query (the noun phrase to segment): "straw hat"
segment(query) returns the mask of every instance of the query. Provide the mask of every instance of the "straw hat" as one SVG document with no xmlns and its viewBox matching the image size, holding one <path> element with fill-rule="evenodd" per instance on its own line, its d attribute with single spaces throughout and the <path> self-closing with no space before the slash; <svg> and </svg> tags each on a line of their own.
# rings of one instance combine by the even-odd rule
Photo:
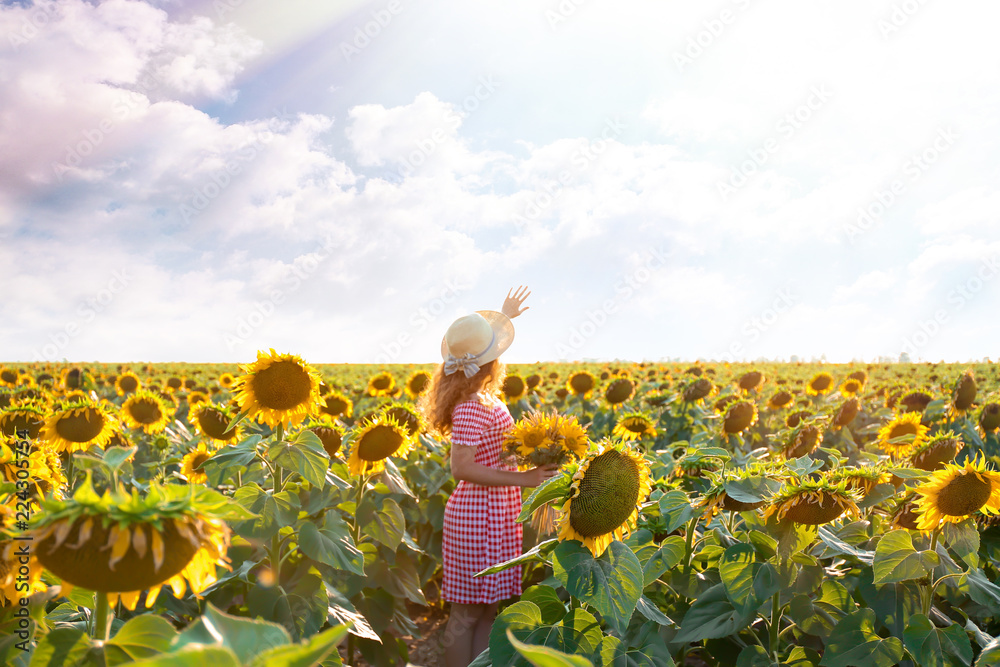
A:
<svg viewBox="0 0 1000 667">
<path fill-rule="evenodd" d="M 514 328 L 510 319 L 501 312 L 486 310 L 482 310 L 459 318 L 452 323 L 442 339 L 441 352 L 444 363 L 444 373 L 449 376 L 461 369 L 467 378 L 476 374 L 482 365 L 498 358 L 512 343 L 514 336 Z"/>
</svg>

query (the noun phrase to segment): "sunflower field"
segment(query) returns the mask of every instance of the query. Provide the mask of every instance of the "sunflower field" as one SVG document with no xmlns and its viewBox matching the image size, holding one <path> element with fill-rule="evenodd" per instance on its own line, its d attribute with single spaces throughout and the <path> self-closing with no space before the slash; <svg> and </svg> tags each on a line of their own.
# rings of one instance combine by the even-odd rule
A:
<svg viewBox="0 0 1000 667">
<path fill-rule="evenodd" d="M 523 495 L 524 555 L 483 572 L 521 566 L 524 594 L 501 606 L 486 650 L 472 664 L 505 666 L 976 667 L 1000 664 L 1000 373 L 994 364 L 813 364 L 541 363 L 508 366 L 502 396 L 516 421 L 505 448 L 523 467 L 558 462 L 561 474 Z M 455 483 L 449 468 L 449 442 L 430 434 L 418 406 L 434 365 L 311 365 L 298 356 L 269 350 L 246 364 L 0 364 L 0 662 L 5 665 L 248 665 L 261 666 L 444 664 L 412 650 L 425 631 L 417 617 L 448 614 L 440 596 L 443 510 Z"/>
</svg>

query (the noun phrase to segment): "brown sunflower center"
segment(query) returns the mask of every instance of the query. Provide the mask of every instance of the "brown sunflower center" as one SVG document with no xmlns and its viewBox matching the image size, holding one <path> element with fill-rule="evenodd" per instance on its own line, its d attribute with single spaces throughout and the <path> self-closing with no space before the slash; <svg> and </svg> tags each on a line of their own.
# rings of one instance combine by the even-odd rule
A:
<svg viewBox="0 0 1000 667">
<path fill-rule="evenodd" d="M 523 379 L 518 376 L 509 376 L 504 380 L 503 389 L 504 393 L 508 398 L 521 396 L 525 390 L 525 385 Z"/>
<path fill-rule="evenodd" d="M 320 440 L 326 452 L 332 457 L 336 455 L 342 444 L 342 436 L 336 429 L 328 427 L 320 426 L 310 429 Z"/>
<path fill-rule="evenodd" d="M 845 511 L 845 507 L 838 496 L 824 491 L 819 491 L 819 501 L 804 494 L 797 504 L 789 508 L 784 517 L 796 523 L 812 525 L 821 525 L 837 519 Z"/>
<path fill-rule="evenodd" d="M 375 390 L 383 391 L 391 388 L 393 381 L 391 377 L 386 375 L 379 375 L 371 379 L 371 385 Z"/>
<path fill-rule="evenodd" d="M 1000 404 L 992 403 L 984 407 L 980 420 L 981 427 L 986 431 L 994 431 L 1000 428 Z"/>
<path fill-rule="evenodd" d="M 992 491 L 992 486 L 989 481 L 981 478 L 975 473 L 959 474 L 939 491 L 936 505 L 939 512 L 951 516 L 966 516 L 976 511 L 986 503 Z"/>
<path fill-rule="evenodd" d="M 623 524 L 636 509 L 639 491 L 640 474 L 638 466 L 629 456 L 616 450 L 611 449 L 593 459 L 579 483 L 579 493 L 570 503 L 570 524 L 577 533 L 585 537 L 596 537 L 610 533 Z"/>
<path fill-rule="evenodd" d="M 731 406 L 726 415 L 723 426 L 725 433 L 732 434 L 739 433 L 745 430 L 751 426 L 754 420 L 755 414 L 754 407 L 749 401 L 742 401 Z"/>
<path fill-rule="evenodd" d="M 357 453 L 359 458 L 366 461 L 373 462 L 382 460 L 395 453 L 404 442 L 404 437 L 396 429 L 384 424 L 380 424 L 373 427 L 364 434 L 359 441 Z"/>
<path fill-rule="evenodd" d="M 975 380 L 970 374 L 965 374 L 960 379 L 954 393 L 954 407 L 959 410 L 966 410 L 971 407 L 976 396 L 977 392 L 977 385 Z"/>
<path fill-rule="evenodd" d="M 6 435 L 15 435 L 22 430 L 27 430 L 29 438 L 33 439 L 37 437 L 39 432 L 44 424 L 35 413 L 29 412 L 10 412 L 5 415 L 0 415 L 0 430 Z"/>
<path fill-rule="evenodd" d="M 850 398 L 842 405 L 834 419 L 834 424 L 838 426 L 845 426 L 854 420 L 860 410 L 860 403 L 857 398 Z"/>
<path fill-rule="evenodd" d="M 916 424 L 908 422 L 905 422 L 894 425 L 890 430 L 888 436 L 890 440 L 904 436 L 915 435 L 918 433 L 918 428 Z"/>
<path fill-rule="evenodd" d="M 324 406 L 321 410 L 321 412 L 328 414 L 332 416 L 337 416 L 345 412 L 347 408 L 347 402 L 336 396 L 326 397 Z"/>
<path fill-rule="evenodd" d="M 610 404 L 619 404 L 624 402 L 632 396 L 634 389 L 633 383 L 629 380 L 621 377 L 610 384 L 606 392 L 606 398 Z"/>
<path fill-rule="evenodd" d="M 282 360 L 273 363 L 269 366 L 258 371 L 251 380 L 251 386 L 257 401 L 262 407 L 274 410 L 290 410 L 308 401 L 312 387 L 311 379 L 308 373 L 301 365 L 291 360 Z"/>
<path fill-rule="evenodd" d="M 130 403 L 128 407 L 129 415 L 137 422 L 141 424 L 150 424 L 155 423 L 163 417 L 162 409 L 158 402 L 152 399 L 140 399 Z"/>
<path fill-rule="evenodd" d="M 230 421 L 222 411 L 214 408 L 206 408 L 199 411 L 198 418 L 199 425 L 205 434 L 212 438 L 219 440 L 229 440 L 235 437 L 237 429 L 225 430 Z"/>
<path fill-rule="evenodd" d="M 419 430 L 420 424 L 418 418 L 408 410 L 402 407 L 395 406 L 390 408 L 386 409 L 385 414 L 393 419 L 398 423 L 406 428 L 410 436 L 416 435 Z"/>
<path fill-rule="evenodd" d="M 575 393 L 585 393 L 591 391 L 594 385 L 594 379 L 592 376 L 585 374 L 575 374 L 570 379 L 570 385 Z"/>
<path fill-rule="evenodd" d="M 190 466 L 193 471 L 200 471 L 201 466 L 212 456 L 208 451 L 197 451 L 191 459 L 190 462 Z"/>
<path fill-rule="evenodd" d="M 684 400 L 689 402 L 702 399 L 709 395 L 712 390 L 712 385 L 711 381 L 705 378 L 701 378 L 693 383 L 685 389 L 683 396 Z"/>
<path fill-rule="evenodd" d="M 419 395 L 423 393 L 429 382 L 429 375 L 421 373 L 415 376 L 409 381 L 408 386 L 411 393 L 415 395 Z"/>
<path fill-rule="evenodd" d="M 738 384 L 741 389 L 747 390 L 754 389 L 763 382 L 763 374 L 757 371 L 753 371 L 746 373 L 739 379 Z"/>
<path fill-rule="evenodd" d="M 59 418 L 55 425 L 56 432 L 62 439 L 76 443 L 87 443 L 97 437 L 105 426 L 105 417 L 100 411 L 92 407 L 88 407 L 68 415 Z"/>
<path fill-rule="evenodd" d="M 15 384 L 18 378 L 18 375 L 16 371 L 5 369 L 0 374 L 0 380 L 7 383 L 11 384 Z"/>
<path fill-rule="evenodd" d="M 624 421 L 624 427 L 632 433 L 644 433 L 650 426 L 649 422 L 641 418 L 633 418 Z"/>
<path fill-rule="evenodd" d="M 911 462 L 914 467 L 924 470 L 933 471 L 944 468 L 945 464 L 953 460 L 958 452 L 959 446 L 957 439 L 951 438 L 947 438 L 938 441 L 911 457 Z"/>
<path fill-rule="evenodd" d="M 124 376 L 118 379 L 118 386 L 124 393 L 133 393 L 138 387 L 138 382 L 135 377 L 129 376 Z"/>
<path fill-rule="evenodd" d="M 778 407 L 783 407 L 789 404 L 794 398 L 790 392 L 783 390 L 781 390 L 774 395 L 770 401 L 773 406 Z"/>
</svg>

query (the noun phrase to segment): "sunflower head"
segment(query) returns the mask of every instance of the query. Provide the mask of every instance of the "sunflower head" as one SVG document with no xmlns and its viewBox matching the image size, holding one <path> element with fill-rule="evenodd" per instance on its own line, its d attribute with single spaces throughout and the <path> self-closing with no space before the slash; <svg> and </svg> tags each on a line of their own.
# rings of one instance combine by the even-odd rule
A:
<svg viewBox="0 0 1000 667">
<path fill-rule="evenodd" d="M 978 423 L 981 430 L 984 434 L 995 433 L 1000 427 L 1000 403 L 992 402 L 983 407 L 980 413 Z"/>
<path fill-rule="evenodd" d="M 520 375 L 514 374 L 508 374 L 504 380 L 502 389 L 505 399 L 508 403 L 517 401 L 526 395 L 527 387 L 525 381 Z"/>
<path fill-rule="evenodd" d="M 540 374 L 536 373 L 528 375 L 525 379 L 526 384 L 529 391 L 534 390 L 540 385 L 542 379 Z"/>
<path fill-rule="evenodd" d="M 918 447 L 924 442 L 929 428 L 921 423 L 921 412 L 911 412 L 898 415 L 879 430 L 877 445 L 892 456 L 899 457 L 907 455 L 913 448 Z"/>
<path fill-rule="evenodd" d="M 417 370 L 409 376 L 406 382 L 405 391 L 410 398 L 415 400 L 425 392 L 429 387 L 432 375 L 426 370 Z"/>
<path fill-rule="evenodd" d="M 85 451 L 92 446 L 104 448 L 114 434 L 120 427 L 112 408 L 106 404 L 96 405 L 88 401 L 79 401 L 67 404 L 48 418 L 40 432 L 40 439 L 61 452 Z"/>
<path fill-rule="evenodd" d="M 828 393 L 834 387 L 834 380 L 831 374 L 826 372 L 820 372 L 813 376 L 806 387 L 806 394 L 814 396 L 819 396 Z"/>
<path fill-rule="evenodd" d="M 772 410 L 779 410 L 787 407 L 791 405 L 795 398 L 794 394 L 784 389 L 780 389 L 773 394 L 768 400 L 767 407 Z"/>
<path fill-rule="evenodd" d="M 613 436 L 618 437 L 625 441 L 636 440 L 646 437 L 656 437 L 657 432 L 652 420 L 649 416 L 639 411 L 631 411 L 622 414 L 618 419 L 612 433 Z"/>
<path fill-rule="evenodd" d="M 967 369 L 959 378 L 956 382 L 952 392 L 952 399 L 950 409 L 950 413 L 953 417 L 964 416 L 972 407 L 977 394 L 978 388 L 974 375 L 971 369 Z"/>
<path fill-rule="evenodd" d="M 573 373 L 567 381 L 566 388 L 569 392 L 582 398 L 586 398 L 590 396 L 596 386 L 597 381 L 594 375 L 584 369 Z"/>
<path fill-rule="evenodd" d="M 388 416 L 394 419 L 407 430 L 408 435 L 412 438 L 416 438 L 424 427 L 424 422 L 422 414 L 409 405 L 402 403 L 392 403 L 381 410 Z"/>
<path fill-rule="evenodd" d="M 682 396 L 684 401 L 693 403 L 698 402 L 716 393 L 717 389 L 710 379 L 701 377 L 688 384 L 683 391 Z"/>
<path fill-rule="evenodd" d="M 350 418 L 353 413 L 353 402 L 345 395 L 339 392 L 331 391 L 322 400 L 320 412 L 331 417 L 343 416 L 345 418 Z"/>
<path fill-rule="evenodd" d="M 383 412 L 377 414 L 375 418 L 365 423 L 359 423 L 348 435 L 350 447 L 348 459 L 348 467 L 351 474 L 362 476 L 380 473 L 385 469 L 385 461 L 389 456 L 405 457 L 411 449 L 412 440 L 406 428 L 390 416 Z"/>
<path fill-rule="evenodd" d="M 855 397 L 864 387 L 863 383 L 856 379 L 852 378 L 848 378 L 841 384 L 839 389 L 842 396 L 849 399 Z"/>
<path fill-rule="evenodd" d="M 833 485 L 844 481 L 848 489 L 857 490 L 863 496 L 867 496 L 879 483 L 887 483 L 891 481 L 892 475 L 881 466 L 875 465 L 838 468 L 828 473 L 827 478 Z"/>
<path fill-rule="evenodd" d="M 890 525 L 894 528 L 902 528 L 912 530 L 918 530 L 917 524 L 920 518 L 919 510 L 916 504 L 916 494 L 911 491 L 897 500 L 890 513 Z"/>
<path fill-rule="evenodd" d="M 27 430 L 29 439 L 37 438 L 46 421 L 47 410 L 43 403 L 32 401 L 13 402 L 10 407 L 0 410 L 0 435 L 16 436 L 19 431 Z"/>
<path fill-rule="evenodd" d="M 184 456 L 182 460 L 181 474 L 192 484 L 207 484 L 208 480 L 207 476 L 202 469 L 202 465 L 211 457 L 212 453 L 207 448 L 204 443 L 200 443 Z"/>
<path fill-rule="evenodd" d="M 221 388 L 229 390 L 235 384 L 236 378 L 232 373 L 225 372 L 221 374 L 218 379 L 218 383 Z"/>
<path fill-rule="evenodd" d="M 17 369 L 6 367 L 0 367 L 0 385 L 11 387 L 17 386 L 19 375 Z"/>
<path fill-rule="evenodd" d="M 835 431 L 847 426 L 856 418 L 861 409 L 861 401 L 856 397 L 851 397 L 844 401 L 833 418 L 831 425 L 831 430 Z"/>
<path fill-rule="evenodd" d="M 786 459 L 800 458 L 814 452 L 821 445 L 824 435 L 824 429 L 825 420 L 821 417 L 802 422 L 793 429 L 782 450 L 782 456 Z"/>
<path fill-rule="evenodd" d="M 327 418 L 312 424 L 308 429 L 320 439 L 324 449 L 332 460 L 337 455 L 342 446 L 345 433 L 343 427 L 338 424 L 331 419 Z"/>
<path fill-rule="evenodd" d="M 138 376 L 133 371 L 124 371 L 115 379 L 115 389 L 118 396 L 126 396 L 132 394 L 141 387 L 141 382 Z"/>
<path fill-rule="evenodd" d="M 504 446 L 505 451 L 517 457 L 520 465 L 525 466 L 561 462 L 564 457 L 564 450 L 559 444 L 556 431 L 552 427 L 551 419 L 541 412 L 533 411 L 517 421 L 512 428 L 508 431 Z"/>
<path fill-rule="evenodd" d="M 728 394 L 717 399 L 713 405 L 713 408 L 716 413 L 723 415 L 727 412 L 729 406 L 740 399 L 740 396 L 736 394 Z"/>
<path fill-rule="evenodd" d="M 605 400 L 614 408 L 623 404 L 633 397 L 636 387 L 634 382 L 630 379 L 626 377 L 618 377 L 609 384 L 605 391 Z"/>
<path fill-rule="evenodd" d="M 622 444 L 614 444 L 604 441 L 596 451 L 586 457 L 573 474 L 568 496 L 563 504 L 558 536 L 560 540 L 577 539 L 592 552 L 598 558 L 615 539 L 623 539 L 635 528 L 639 505 L 647 498 L 651 487 L 649 465 L 641 455 Z"/>
<path fill-rule="evenodd" d="M 916 487 L 917 498 L 916 502 L 920 515 L 917 528 L 924 531 L 932 531 L 944 522 L 959 523 L 979 511 L 994 515 L 1000 513 L 1000 473 L 986 467 L 985 460 L 978 457 L 966 461 L 963 466 L 949 463 L 939 470 L 933 472 L 928 481 Z"/>
<path fill-rule="evenodd" d="M 389 372 L 384 371 L 375 375 L 370 378 L 366 390 L 369 395 L 374 397 L 387 396 L 392 395 L 395 389 L 395 379 Z"/>
<path fill-rule="evenodd" d="M 737 381 L 739 388 L 744 392 L 757 392 L 762 388 L 766 380 L 765 375 L 759 371 L 754 370 L 743 374 Z"/>
<path fill-rule="evenodd" d="M 192 407 L 187 418 L 200 434 L 216 443 L 226 443 L 238 440 L 240 436 L 240 425 L 227 430 L 229 423 L 233 420 L 234 416 L 229 408 L 207 402 L 203 402 Z"/>
<path fill-rule="evenodd" d="M 915 468 L 928 471 L 940 470 L 948 463 L 952 463 L 963 444 L 955 433 L 949 431 L 944 433 L 940 433 L 928 439 L 912 449 L 909 456 L 909 463 Z"/>
<path fill-rule="evenodd" d="M 250 418 L 275 428 L 279 423 L 287 426 L 297 424 L 307 417 L 318 413 L 321 402 L 319 391 L 320 376 L 316 370 L 294 354 L 279 354 L 272 348 L 268 354 L 258 350 L 256 362 L 240 367 L 244 374 L 237 381 L 236 385 L 239 389 L 237 396 L 241 410 Z"/>
<path fill-rule="evenodd" d="M 799 410 L 786 415 L 785 423 L 788 428 L 796 428 L 801 422 L 810 418 L 815 414 L 809 410 Z"/>
<path fill-rule="evenodd" d="M 120 410 L 121 419 L 129 428 L 140 429 L 147 434 L 154 434 L 162 432 L 172 417 L 175 411 L 174 407 L 169 407 L 159 394 L 147 389 L 139 389 L 126 399 Z"/>
<path fill-rule="evenodd" d="M 861 500 L 859 492 L 848 488 L 846 481 L 832 483 L 827 480 L 821 479 L 792 482 L 787 482 L 772 499 L 764 513 L 765 518 L 773 516 L 779 521 L 790 521 L 794 523 L 809 525 L 822 525 L 840 518 L 845 512 L 857 518 L 861 515 L 856 503 Z"/>
<path fill-rule="evenodd" d="M 756 404 L 749 400 L 741 400 L 729 406 L 722 421 L 722 433 L 728 435 L 739 434 L 756 424 L 758 417 L 758 412 Z"/>
</svg>

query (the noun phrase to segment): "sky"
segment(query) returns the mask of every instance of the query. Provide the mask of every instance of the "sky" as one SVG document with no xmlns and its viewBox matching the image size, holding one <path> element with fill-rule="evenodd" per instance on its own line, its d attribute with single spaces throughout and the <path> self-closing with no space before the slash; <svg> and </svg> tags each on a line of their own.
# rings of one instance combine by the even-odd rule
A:
<svg viewBox="0 0 1000 667">
<path fill-rule="evenodd" d="M 318 363 L 418 363 L 439 361 L 440 338 L 453 319 L 475 310 L 499 310 L 510 287 L 532 290 L 505 361 L 608 360 L 820 360 L 839 362 L 897 359 L 963 361 L 996 358 L 1000 261 L 1000 4 L 986 0 L 949 3 L 912 0 L 728 0 L 696 3 L 671 0 L 445 0 L 311 1 L 217 0 L 0 2 L 0 359 L 7 361 L 248 362 L 270 347 Z"/>
</svg>

